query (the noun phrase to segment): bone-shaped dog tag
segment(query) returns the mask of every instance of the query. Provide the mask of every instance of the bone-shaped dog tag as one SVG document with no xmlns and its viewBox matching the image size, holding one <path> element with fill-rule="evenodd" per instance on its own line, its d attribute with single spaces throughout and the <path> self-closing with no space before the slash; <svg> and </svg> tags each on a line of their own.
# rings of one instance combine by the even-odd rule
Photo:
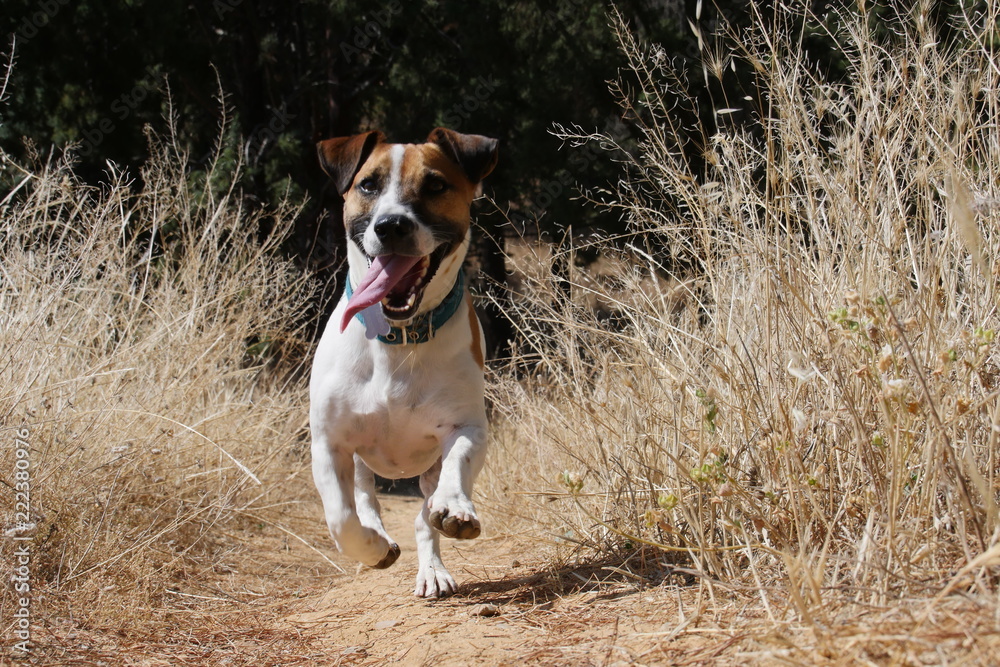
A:
<svg viewBox="0 0 1000 667">
<path fill-rule="evenodd" d="M 390 333 L 391 328 L 382 311 L 381 304 L 376 303 L 362 311 L 362 317 L 366 327 L 366 338 L 372 340 L 379 336 L 384 336 Z"/>
</svg>

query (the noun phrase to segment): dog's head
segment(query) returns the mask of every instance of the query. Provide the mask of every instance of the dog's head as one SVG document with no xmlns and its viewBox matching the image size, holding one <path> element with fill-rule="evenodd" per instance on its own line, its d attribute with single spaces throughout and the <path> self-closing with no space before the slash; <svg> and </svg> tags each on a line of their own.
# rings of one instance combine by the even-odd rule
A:
<svg viewBox="0 0 1000 667">
<path fill-rule="evenodd" d="M 344 198 L 344 223 L 347 231 L 349 262 L 356 287 L 342 322 L 342 330 L 354 314 L 378 302 L 387 320 L 404 323 L 437 305 L 451 290 L 468 248 L 470 233 L 470 205 L 480 191 L 482 181 L 497 163 L 497 140 L 436 128 L 422 144 L 387 144 L 380 131 L 326 140 L 318 144 L 319 161 Z"/>
</svg>

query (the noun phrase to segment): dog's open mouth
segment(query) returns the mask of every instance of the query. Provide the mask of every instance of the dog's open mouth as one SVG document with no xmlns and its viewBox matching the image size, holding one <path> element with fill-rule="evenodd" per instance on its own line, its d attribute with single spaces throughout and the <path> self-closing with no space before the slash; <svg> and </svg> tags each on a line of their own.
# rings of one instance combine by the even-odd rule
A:
<svg viewBox="0 0 1000 667">
<path fill-rule="evenodd" d="M 351 296 L 341 322 L 342 332 L 356 314 L 380 302 L 385 319 L 393 321 L 406 321 L 415 316 L 419 308 L 426 288 L 440 266 L 447 247 L 443 245 L 429 255 L 419 257 L 392 254 L 373 257 L 368 271 Z"/>
</svg>

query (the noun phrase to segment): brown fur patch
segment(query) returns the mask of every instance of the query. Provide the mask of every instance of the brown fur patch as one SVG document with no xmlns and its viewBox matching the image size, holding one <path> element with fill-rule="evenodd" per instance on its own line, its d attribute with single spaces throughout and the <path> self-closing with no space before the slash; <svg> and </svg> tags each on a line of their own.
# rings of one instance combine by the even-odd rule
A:
<svg viewBox="0 0 1000 667">
<path fill-rule="evenodd" d="M 475 192 L 475 185 L 470 183 L 463 170 L 443 153 L 439 147 L 433 144 L 407 145 L 404 155 L 402 166 L 402 198 L 406 201 L 421 201 L 422 207 L 430 217 L 446 220 L 458 226 L 457 236 L 463 237 L 468 230 L 470 223 L 469 208 Z M 425 191 L 426 183 L 431 178 L 442 180 L 447 184 L 446 190 L 439 194 L 428 196 Z"/>
<path fill-rule="evenodd" d="M 371 154 L 356 174 L 349 188 L 344 195 L 344 222 L 346 227 L 357 217 L 367 215 L 374 206 L 377 200 L 377 196 L 366 196 L 360 193 L 354 185 L 367 178 L 374 178 L 383 188 L 388 184 L 392 167 L 391 150 L 392 144 L 380 143 L 374 149 Z"/>
</svg>

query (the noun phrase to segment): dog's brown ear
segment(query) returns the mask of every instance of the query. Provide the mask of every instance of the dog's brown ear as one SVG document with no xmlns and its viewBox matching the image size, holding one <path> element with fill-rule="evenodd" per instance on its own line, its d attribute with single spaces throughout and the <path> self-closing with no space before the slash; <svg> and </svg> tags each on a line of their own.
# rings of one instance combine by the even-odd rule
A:
<svg viewBox="0 0 1000 667">
<path fill-rule="evenodd" d="M 431 131 L 426 142 L 436 144 L 453 160 L 461 166 L 472 183 L 478 184 L 495 168 L 498 158 L 498 140 L 480 135 L 463 134 L 444 128 L 439 127 Z"/>
<path fill-rule="evenodd" d="M 348 190 L 356 174 L 377 144 L 385 140 L 385 136 L 381 132 L 371 131 L 366 133 L 345 137 L 339 137 L 325 140 L 318 143 L 317 148 L 320 165 L 326 173 L 330 176 L 342 196 Z"/>
</svg>

